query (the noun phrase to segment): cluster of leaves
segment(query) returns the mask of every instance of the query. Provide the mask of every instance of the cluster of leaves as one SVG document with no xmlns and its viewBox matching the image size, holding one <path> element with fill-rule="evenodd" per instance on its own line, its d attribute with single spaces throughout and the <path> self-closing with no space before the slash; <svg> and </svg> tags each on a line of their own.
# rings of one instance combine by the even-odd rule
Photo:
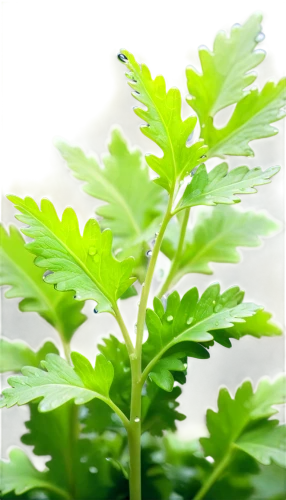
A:
<svg viewBox="0 0 286 500">
<path fill-rule="evenodd" d="M 65 359 L 59 355 L 59 348 L 49 340 L 36 351 L 21 341 L 1 340 L 1 372 L 23 372 L 8 378 L 10 387 L 3 391 L 0 407 L 29 404 L 30 418 L 26 425 L 28 432 L 22 438 L 23 443 L 32 447 L 36 456 L 50 456 L 44 471 L 39 471 L 21 449 L 15 448 L 1 464 L 1 491 L 4 497 L 87 500 L 95 491 L 98 498 L 127 500 L 129 469 L 127 435 L 130 423 L 133 348 L 119 310 L 118 302 L 142 291 L 148 267 L 152 243 L 171 261 L 170 271 L 151 308 L 143 312 L 149 336 L 142 347 L 142 412 L 141 416 L 143 499 L 161 500 L 218 499 L 282 500 L 285 496 L 282 468 L 286 466 L 286 427 L 269 418 L 276 412 L 272 407 L 286 402 L 285 377 L 261 381 L 254 392 L 251 382 L 244 382 L 233 398 L 225 388 L 220 391 L 217 414 L 210 409 L 207 414 L 208 436 L 197 442 L 183 443 L 164 431 L 176 431 L 176 422 L 186 418 L 178 409 L 181 389 L 186 380 L 189 358 L 208 359 L 215 343 L 231 348 L 231 339 L 280 335 L 281 331 L 271 320 L 271 315 L 255 304 L 244 301 L 244 293 L 236 285 L 221 293 L 219 284 L 212 284 L 200 295 L 195 286 L 182 297 L 175 291 L 163 297 L 186 273 L 212 274 L 211 263 L 235 263 L 240 261 L 239 247 L 256 247 L 277 228 L 277 224 L 263 213 L 239 211 L 229 206 L 241 201 L 241 194 L 256 193 L 255 187 L 268 183 L 279 170 L 277 166 L 250 169 L 243 165 L 230 170 L 226 161 L 209 170 L 201 160 L 229 155 L 254 156 L 248 142 L 276 134 L 273 123 L 285 116 L 286 88 L 284 78 L 276 85 L 268 82 L 262 90 L 246 89 L 257 77 L 249 72 L 263 60 L 265 52 L 255 49 L 261 38 L 261 17 L 255 14 L 243 26 L 234 25 L 228 38 L 223 31 L 217 35 L 212 52 L 200 48 L 201 74 L 191 68 L 187 68 L 188 103 L 197 115 L 181 119 L 181 95 L 178 89 L 167 90 L 163 76 L 153 79 L 147 66 L 139 64 L 129 52 L 122 50 L 118 57 L 127 67 L 126 75 L 134 97 L 144 107 L 135 107 L 135 113 L 147 123 L 140 130 L 162 149 L 162 156 L 148 155 L 145 160 L 139 149 L 131 149 L 119 128 L 112 131 L 107 153 L 101 161 L 61 141 L 56 145 L 75 177 L 83 181 L 86 192 L 104 203 L 95 211 L 101 220 L 89 219 L 81 235 L 75 211 L 67 208 L 60 219 L 50 201 L 42 200 L 40 208 L 33 199 L 8 196 L 20 213 L 16 218 L 28 226 L 21 231 L 33 240 L 27 244 L 16 227 L 0 228 L 1 285 L 9 285 L 6 298 L 20 298 L 19 309 L 24 312 L 36 312 L 58 332 Z M 108 312 L 118 320 L 125 342 L 111 335 L 100 342 L 94 366 L 82 353 L 70 352 L 71 337 L 86 319 L 81 310 L 86 300 L 95 301 L 95 312 Z M 226 126 L 218 130 L 213 123 L 216 113 L 232 104 L 236 106 Z M 199 212 L 192 228 L 187 229 L 190 207 L 205 206 L 207 211 Z M 200 126 L 200 139 L 191 142 L 197 120 Z M 158 175 L 154 182 L 149 175 L 148 166 Z"/>
</svg>

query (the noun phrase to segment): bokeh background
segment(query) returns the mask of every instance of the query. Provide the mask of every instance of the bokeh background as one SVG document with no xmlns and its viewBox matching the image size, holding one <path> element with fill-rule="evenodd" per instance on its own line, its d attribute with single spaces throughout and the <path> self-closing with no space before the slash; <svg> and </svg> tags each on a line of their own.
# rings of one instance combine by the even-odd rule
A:
<svg viewBox="0 0 286 500">
<path fill-rule="evenodd" d="M 240 0 L 236 2 L 222 0 L 198 2 L 187 0 L 102 1 L 78 0 L 2 0 L 2 118 L 2 221 L 16 223 L 13 210 L 4 194 L 31 195 L 38 201 L 43 197 L 51 199 L 60 213 L 69 205 L 78 213 L 81 225 L 93 215 L 97 202 L 82 191 L 80 184 L 72 176 L 52 144 L 58 137 L 81 146 L 88 152 L 104 153 L 111 126 L 115 124 L 120 126 L 133 145 L 138 145 L 146 152 L 155 152 L 155 146 L 139 132 L 140 121 L 131 110 L 134 103 L 124 76 L 124 68 L 115 57 L 121 47 L 134 52 L 139 61 L 147 63 L 153 75 L 164 74 L 168 87 L 177 85 L 186 97 L 185 67 L 190 64 L 199 68 L 197 48 L 201 43 L 211 48 L 215 34 L 221 29 L 228 30 L 235 23 L 243 23 L 255 10 L 264 13 L 263 30 L 267 37 L 261 46 L 269 55 L 260 67 L 257 83 L 260 88 L 269 79 L 277 80 L 286 74 L 285 46 L 286 42 L 285 18 L 281 0 Z M 282 222 L 281 231 L 258 249 L 243 249 L 241 263 L 237 265 L 213 264 L 214 276 L 188 275 L 177 286 L 181 294 L 195 284 L 201 292 L 212 282 L 220 280 L 223 289 L 236 284 L 246 291 L 246 299 L 263 305 L 274 314 L 274 319 L 282 326 L 284 322 L 284 199 L 285 127 L 278 121 L 279 136 L 252 143 L 256 158 L 234 158 L 230 160 L 231 167 L 244 164 L 266 168 L 277 164 L 282 166 L 282 172 L 268 185 L 260 187 L 258 194 L 244 197 L 240 207 L 267 211 L 273 218 Z M 190 359 L 188 380 L 181 398 L 181 410 L 189 418 L 179 424 L 179 434 L 187 438 L 206 434 L 204 416 L 208 407 L 215 407 L 219 386 L 226 385 L 233 391 L 244 379 L 249 378 L 255 383 L 263 375 L 274 376 L 284 369 L 285 342 L 283 338 L 256 340 L 247 336 L 228 349 L 218 345 L 212 348 L 210 361 Z M 22 338 L 35 348 L 47 337 L 57 340 L 53 328 L 34 313 L 20 313 L 17 308 L 18 300 L 5 300 L 2 293 L 1 330 L 10 339 Z M 77 331 L 71 347 L 94 359 L 98 338 L 112 332 L 120 334 L 113 320 L 106 314 L 94 316 L 92 302 L 87 302 L 84 311 L 90 319 Z M 22 407 L 2 411 L 2 456 L 6 456 L 7 446 L 18 444 L 29 411 Z M 138 298 L 122 303 L 122 311 L 129 326 L 133 331 Z M 223 124 L 230 110 L 218 115 L 218 122 Z M 183 114 L 190 113 L 190 108 L 184 106 Z M 162 259 L 159 268 L 167 265 Z"/>
</svg>

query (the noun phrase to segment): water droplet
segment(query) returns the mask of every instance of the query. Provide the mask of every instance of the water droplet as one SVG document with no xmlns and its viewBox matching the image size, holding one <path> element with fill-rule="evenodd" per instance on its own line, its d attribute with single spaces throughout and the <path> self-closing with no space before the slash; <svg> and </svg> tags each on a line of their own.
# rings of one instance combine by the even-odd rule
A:
<svg viewBox="0 0 286 500">
<path fill-rule="evenodd" d="M 130 368 L 128 367 L 124 367 L 123 370 L 125 373 L 129 372 L 130 370 Z"/>
<path fill-rule="evenodd" d="M 216 304 L 216 302 L 217 301 L 213 300 L 213 304 Z"/>
<path fill-rule="evenodd" d="M 214 459 L 210 456 L 207 456 L 206 459 L 208 462 L 213 463 L 214 463 Z"/>
<path fill-rule="evenodd" d="M 138 417 L 137 416 L 134 420 L 134 422 L 139 423 L 140 422 L 140 418 Z"/>
<path fill-rule="evenodd" d="M 155 238 L 157 238 L 159 234 L 159 232 L 155 232 Z"/>
<path fill-rule="evenodd" d="M 184 363 L 184 366 L 185 370 L 186 370 L 188 366 L 187 363 Z"/>
<path fill-rule="evenodd" d="M 95 307 L 93 311 L 96 315 L 98 312 L 98 311 Z"/>
<path fill-rule="evenodd" d="M 174 408 L 175 404 L 174 402 L 170 401 L 168 403 L 169 408 L 172 408 L 170 409 Z"/>
<path fill-rule="evenodd" d="M 43 279 L 44 279 L 51 274 L 53 274 L 53 272 L 49 270 L 47 270 L 43 275 Z"/>
<path fill-rule="evenodd" d="M 89 472 L 93 474 L 97 473 L 98 471 L 98 469 L 96 467 L 92 466 L 90 467 L 89 468 Z"/>
<path fill-rule="evenodd" d="M 194 168 L 191 172 L 191 175 L 192 177 L 196 174 L 198 167 Z"/>
<path fill-rule="evenodd" d="M 140 92 L 135 90 L 133 93 L 135 93 L 139 95 L 140 95 Z"/>
<path fill-rule="evenodd" d="M 145 285 L 145 282 L 142 283 L 142 289 Z"/>
<path fill-rule="evenodd" d="M 151 257 L 152 255 L 152 250 L 148 250 L 146 253 L 147 258 L 148 257 Z"/>
<path fill-rule="evenodd" d="M 203 159 L 201 158 L 206 158 L 207 156 L 208 155 L 203 155 L 199 158 Z"/>
<path fill-rule="evenodd" d="M 80 462 L 82 463 L 86 463 L 88 461 L 88 457 L 86 456 L 84 456 L 80 458 Z"/>
<path fill-rule="evenodd" d="M 75 294 L 77 295 L 74 295 L 74 299 L 81 300 L 81 296 L 79 294 Z"/>
<path fill-rule="evenodd" d="M 97 251 L 95 247 L 90 247 L 88 251 L 88 254 L 91 256 L 95 255 L 97 252 Z"/>
<path fill-rule="evenodd" d="M 191 325 L 191 324 L 193 321 L 193 317 L 189 317 L 186 323 L 188 324 L 186 325 Z"/>
<path fill-rule="evenodd" d="M 170 315 L 167 317 L 167 321 L 169 322 L 173 321 L 173 317 L 174 316 Z"/>
<path fill-rule="evenodd" d="M 114 251 L 114 255 L 115 255 L 119 254 L 122 250 L 122 248 L 119 248 Z"/>
<path fill-rule="evenodd" d="M 262 42 L 265 38 L 265 34 L 261 32 L 256 36 L 255 41 L 257 43 Z"/>
<path fill-rule="evenodd" d="M 120 61 L 120 62 L 124 63 L 127 63 L 128 59 L 124 54 L 120 53 L 117 55 L 117 56 Z"/>
</svg>

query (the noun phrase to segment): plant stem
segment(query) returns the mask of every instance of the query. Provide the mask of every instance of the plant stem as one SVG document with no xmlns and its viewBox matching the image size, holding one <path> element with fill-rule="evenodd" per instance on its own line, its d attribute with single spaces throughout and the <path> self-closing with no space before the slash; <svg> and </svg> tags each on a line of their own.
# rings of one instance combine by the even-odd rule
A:
<svg viewBox="0 0 286 500">
<path fill-rule="evenodd" d="M 120 327 L 124 340 L 125 341 L 129 356 L 134 354 L 135 350 L 127 329 L 118 307 L 117 304 L 114 304 L 113 307 L 115 313 L 115 317 Z"/>
<path fill-rule="evenodd" d="M 212 473 L 195 496 L 193 500 L 202 500 L 211 487 L 216 481 L 220 476 L 225 468 L 228 464 L 230 460 L 232 452 L 232 449 L 230 449 L 218 465 L 213 471 Z"/>
<path fill-rule="evenodd" d="M 142 387 L 141 380 L 142 368 L 141 364 L 142 352 L 142 345 L 147 304 L 153 276 L 158 255 L 166 228 L 172 216 L 173 192 L 169 199 L 168 206 L 153 249 L 148 269 L 144 286 L 142 287 L 142 291 L 137 320 L 137 334 L 135 351 L 129 353 L 130 357 L 132 380 L 130 421 L 128 431 L 128 439 L 130 463 L 130 476 L 129 480 L 130 496 L 130 500 L 141 500 L 141 393 Z"/>
<path fill-rule="evenodd" d="M 180 235 L 177 249 L 172 261 L 170 269 L 165 281 L 162 286 L 160 291 L 157 296 L 160 298 L 167 292 L 171 284 L 177 269 L 178 264 L 183 248 L 189 217 L 190 212 L 190 208 L 185 210 L 184 217 L 182 221 Z"/>
</svg>

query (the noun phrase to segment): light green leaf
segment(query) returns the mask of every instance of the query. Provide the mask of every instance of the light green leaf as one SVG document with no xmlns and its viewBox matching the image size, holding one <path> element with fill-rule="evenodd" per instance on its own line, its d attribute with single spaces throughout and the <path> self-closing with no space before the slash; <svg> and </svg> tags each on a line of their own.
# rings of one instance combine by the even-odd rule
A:
<svg viewBox="0 0 286 500">
<path fill-rule="evenodd" d="M 249 142 L 257 139 L 266 138 L 277 134 L 278 130 L 271 125 L 274 122 L 278 121 L 286 116 L 285 103 L 286 105 L 286 79 L 282 78 L 276 85 L 272 82 L 266 83 L 261 92 L 256 89 L 250 91 L 237 105 L 229 121 L 226 126 L 220 129 L 215 128 L 210 117 L 203 131 L 203 137 L 206 143 L 209 147 L 208 158 L 215 157 L 224 157 L 224 155 L 233 155 L 254 156 L 254 152 L 249 145 Z"/>
<path fill-rule="evenodd" d="M 252 317 L 246 318 L 245 323 L 237 323 L 230 328 L 226 330 L 217 330 L 213 332 L 213 336 L 216 342 L 226 347 L 231 347 L 231 343 L 229 339 L 233 338 L 237 340 L 246 335 L 250 335 L 257 338 L 261 338 L 263 336 L 267 336 L 269 337 L 282 335 L 282 331 L 275 323 L 271 322 L 271 314 L 265 311 L 260 310 L 255 313 Z"/>
<path fill-rule="evenodd" d="M 0 401 L 0 407 L 10 407 L 16 404 L 21 405 L 28 403 L 38 398 L 43 398 L 39 404 L 39 411 L 44 412 L 50 411 L 60 406 L 69 401 L 74 399 L 76 404 L 83 404 L 94 398 L 98 398 L 109 404 L 109 398 L 108 394 L 112 379 L 113 369 L 111 363 L 102 355 L 98 359 L 94 370 L 88 361 L 81 355 L 73 353 L 73 360 L 75 364 L 75 368 L 71 367 L 66 360 L 54 354 L 48 354 L 45 361 L 41 362 L 43 369 L 31 367 L 24 367 L 22 370 L 23 376 L 19 376 L 9 377 L 8 382 L 12 388 L 4 389 L 3 394 L 4 398 Z"/>
<path fill-rule="evenodd" d="M 50 480 L 48 471 L 41 472 L 36 469 L 24 452 L 21 449 L 15 448 L 9 453 L 9 461 L 0 461 L 1 491 L 3 495 L 14 491 L 17 496 L 33 489 L 42 489 L 51 491 L 67 499 L 70 499 L 69 493 L 53 484 Z"/>
<path fill-rule="evenodd" d="M 272 407 L 286 402 L 286 380 L 283 375 L 271 382 L 267 379 L 261 379 L 255 393 L 250 382 L 246 380 L 238 389 L 233 400 L 226 389 L 220 389 L 217 413 L 211 410 L 207 410 L 207 426 L 211 437 L 200 439 L 206 456 L 212 456 L 216 461 L 220 462 L 233 446 L 241 448 L 263 464 L 268 464 L 272 458 L 282 466 L 281 453 L 278 436 L 283 436 L 285 447 L 285 426 L 284 431 L 277 427 L 278 421 L 265 420 L 279 411 Z M 272 450 L 268 443 L 272 441 Z"/>
<path fill-rule="evenodd" d="M 1 224 L 0 226 L 0 259 L 2 264 L 0 270 L 0 285 L 9 285 L 12 287 L 4 294 L 8 298 L 22 298 L 19 304 L 19 309 L 24 312 L 36 312 L 52 325 L 59 333 L 65 341 L 69 341 L 74 333 L 81 324 L 86 320 L 86 316 L 81 313 L 83 303 L 76 302 L 73 298 L 73 292 L 59 293 L 43 281 L 43 271 L 34 265 L 34 257 L 25 247 L 25 242 L 21 234 L 16 227 L 10 225 L 10 232 L 7 232 Z"/>
<path fill-rule="evenodd" d="M 198 288 L 192 288 L 181 299 L 178 293 L 174 292 L 167 297 L 166 311 L 157 297 L 154 301 L 154 311 L 147 308 L 146 320 L 149 336 L 143 347 L 143 357 L 145 368 L 144 374 L 151 376 L 152 380 L 165 390 L 172 390 L 174 380 L 171 371 L 183 371 L 182 364 L 177 360 L 190 356 L 200 358 L 207 358 L 210 354 L 198 343 L 212 341 L 214 336 L 209 333 L 222 328 L 230 328 L 236 323 L 242 323 L 246 318 L 255 314 L 259 307 L 251 303 L 242 303 L 244 294 L 235 286 L 220 295 L 220 288 L 218 284 L 213 284 L 203 294 L 199 300 Z M 159 367 L 163 368 L 163 372 L 158 376 Z"/>
<path fill-rule="evenodd" d="M 107 397 L 109 397 L 109 392 L 114 376 L 114 369 L 112 363 L 106 359 L 104 355 L 101 354 L 97 356 L 96 361 L 95 368 L 93 368 L 89 360 L 79 353 L 74 352 L 71 354 L 71 358 L 74 365 L 74 370 L 80 377 L 86 387 Z"/>
<path fill-rule="evenodd" d="M 232 104 L 240 101 L 247 93 L 244 89 L 256 80 L 256 74 L 250 71 L 263 61 L 265 55 L 264 51 L 255 49 L 260 40 L 261 24 L 262 16 L 259 14 L 254 14 L 242 26 L 237 24 L 232 27 L 229 37 L 224 31 L 220 31 L 215 39 L 212 52 L 204 46 L 199 49 L 199 55 L 202 68 L 202 74 L 199 74 L 193 67 L 188 67 L 186 71 L 188 89 L 192 97 L 188 98 L 187 101 L 197 114 L 200 120 L 201 126 L 205 124 L 208 117 L 214 117 L 218 111 Z"/>
<path fill-rule="evenodd" d="M 279 421 L 275 420 L 271 421 L 268 421 L 254 429 L 243 434 L 236 442 L 236 447 L 244 451 L 256 459 L 256 460 L 265 465 L 269 465 L 273 462 L 282 467 L 286 467 L 286 426 L 282 425 L 278 426 Z"/>
<path fill-rule="evenodd" d="M 83 188 L 90 195 L 107 203 L 96 209 L 96 213 L 103 218 L 100 223 L 101 228 L 110 228 L 114 237 L 114 248 L 118 250 L 125 250 L 127 255 L 132 247 L 132 255 L 144 252 L 145 247 L 156 232 L 162 215 L 162 207 L 165 200 L 164 191 L 150 180 L 147 166 L 139 149 L 130 149 L 120 129 L 113 129 L 108 147 L 109 153 L 103 156 L 102 166 L 94 156 L 87 156 L 80 148 L 70 146 L 62 142 L 57 143 L 57 147 L 77 179 L 85 181 Z"/>
<path fill-rule="evenodd" d="M 286 491 L 285 474 L 285 470 L 282 468 L 273 464 L 274 465 L 262 466 L 261 464 L 259 474 L 254 475 L 252 479 L 252 484 L 254 488 L 254 493 L 250 500 L 284 500 L 285 498 Z"/>
<path fill-rule="evenodd" d="M 25 366 L 31 366 L 38 367 L 41 361 L 45 358 L 48 353 L 59 354 L 57 347 L 52 342 L 48 341 L 43 344 L 38 351 L 35 351 L 28 346 L 25 342 L 19 341 L 12 341 L 5 338 L 0 338 L 0 372 L 2 373 L 11 371 L 16 372 L 21 370 Z"/>
<path fill-rule="evenodd" d="M 97 310 L 112 312 L 118 298 L 131 286 L 135 279 L 130 277 L 134 259 L 129 258 L 120 262 L 113 257 L 111 249 L 112 243 L 112 233 L 108 230 L 101 233 L 98 222 L 94 219 L 90 219 L 85 226 L 83 236 L 81 236 L 75 212 L 70 207 L 65 210 L 60 221 L 51 202 L 43 198 L 41 204 L 41 211 L 31 198 L 22 199 L 15 196 L 8 196 L 10 200 L 23 215 L 15 216 L 21 221 L 28 225 L 22 232 L 35 240 L 25 246 L 36 255 L 35 265 L 53 272 L 44 278 L 47 283 L 54 284 L 59 291 L 65 291 L 74 290 L 76 294 L 76 300 L 84 300 L 88 299 L 95 300 L 98 305 Z"/>
<path fill-rule="evenodd" d="M 238 263 L 241 259 L 241 254 L 236 247 L 256 247 L 261 245 L 261 238 L 271 236 L 278 228 L 278 224 L 268 217 L 263 213 L 251 211 L 243 212 L 226 205 L 218 205 L 210 211 L 201 212 L 195 222 L 193 229 L 188 229 L 186 234 L 185 243 L 172 280 L 172 287 L 182 277 L 188 273 L 194 273 L 213 274 L 210 264 L 211 262 L 228 263 Z M 179 239 L 180 229 L 177 221 L 174 218 L 167 230 L 165 238 L 163 242 L 162 249 L 163 253 L 171 260 L 174 258 Z"/>
<path fill-rule="evenodd" d="M 175 210 L 175 213 L 181 210 L 195 206 L 202 205 L 212 206 L 218 204 L 231 204 L 240 202 L 241 198 L 235 195 L 242 194 L 252 194 L 258 191 L 253 187 L 269 183 L 271 178 L 280 170 L 280 167 L 269 167 L 266 171 L 262 171 L 260 167 L 250 169 L 246 166 L 237 167 L 229 172 L 227 163 L 223 163 L 218 165 L 208 173 L 204 164 L 200 165 L 191 182 L 187 186 L 184 193 Z"/>
<path fill-rule="evenodd" d="M 146 158 L 148 164 L 160 177 L 155 181 L 170 193 L 189 172 L 201 162 L 200 158 L 204 155 L 207 149 L 201 140 L 187 148 L 187 139 L 193 131 L 196 123 L 196 117 L 189 117 L 183 121 L 181 117 L 181 96 L 178 89 L 172 88 L 167 93 L 165 81 L 162 76 L 157 76 L 153 81 L 149 69 L 144 64 L 139 65 L 132 54 L 123 49 L 119 57 L 125 64 L 128 70 L 126 74 L 130 87 L 135 91 L 131 94 L 148 109 L 138 107 L 134 109 L 135 113 L 148 124 L 141 126 L 141 132 L 155 142 L 162 150 L 163 154 L 160 158 L 150 154 Z"/>
</svg>

